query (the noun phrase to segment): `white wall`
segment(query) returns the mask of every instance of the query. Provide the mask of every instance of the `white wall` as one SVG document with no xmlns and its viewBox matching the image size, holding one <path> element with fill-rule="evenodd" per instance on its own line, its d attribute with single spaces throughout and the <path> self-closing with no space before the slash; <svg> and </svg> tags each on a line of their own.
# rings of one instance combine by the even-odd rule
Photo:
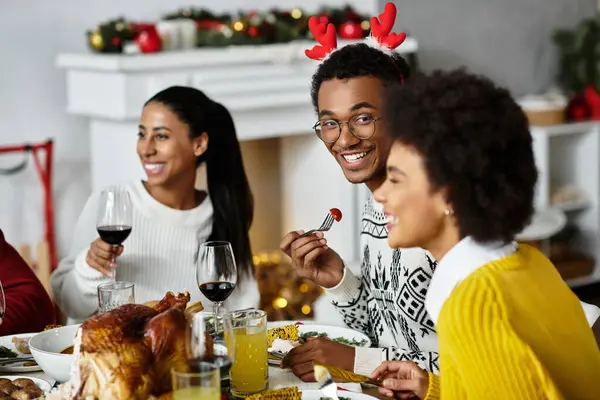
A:
<svg viewBox="0 0 600 400">
<path fill-rule="evenodd" d="M 0 145 L 43 140 L 48 137 L 55 138 L 54 190 L 56 225 L 59 254 L 63 256 L 68 249 L 74 224 L 90 190 L 89 171 L 89 145 L 87 120 L 65 114 L 65 85 L 64 72 L 54 68 L 55 55 L 62 52 L 87 51 L 85 32 L 100 22 L 120 15 L 139 20 L 153 20 L 163 13 L 185 6 L 207 6 L 216 12 L 233 11 L 248 7 L 243 0 L 211 2 L 172 0 L 130 0 L 126 1 L 104 0 L 98 2 L 75 0 L 0 0 Z M 10 177 L 0 176 L 0 226 L 11 243 L 37 243 L 43 236 L 42 193 L 32 162 L 26 171 Z M 310 11 L 325 3 L 338 6 L 347 3 L 355 4 L 359 10 L 369 13 L 374 12 L 376 1 L 316 0 L 254 0 L 251 8 L 259 10 L 271 7 L 290 8 L 300 5 Z M 12 157 L 1 155 L 0 169 L 20 162 L 22 155 Z"/>
</svg>

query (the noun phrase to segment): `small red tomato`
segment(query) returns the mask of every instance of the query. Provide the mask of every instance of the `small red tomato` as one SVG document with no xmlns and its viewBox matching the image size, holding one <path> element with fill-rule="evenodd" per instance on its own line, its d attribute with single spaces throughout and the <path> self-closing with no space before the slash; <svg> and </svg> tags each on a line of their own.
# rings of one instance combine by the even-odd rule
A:
<svg viewBox="0 0 600 400">
<path fill-rule="evenodd" d="M 334 218 L 337 222 L 340 222 L 342 218 L 342 212 L 337 208 L 332 208 L 331 210 L 330 208 L 330 213 Z"/>
</svg>

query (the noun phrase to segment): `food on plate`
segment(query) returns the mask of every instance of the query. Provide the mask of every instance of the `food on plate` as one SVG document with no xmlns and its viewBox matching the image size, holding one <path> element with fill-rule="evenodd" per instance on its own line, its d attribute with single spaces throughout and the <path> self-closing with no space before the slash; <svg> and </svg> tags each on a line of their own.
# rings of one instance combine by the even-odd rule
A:
<svg viewBox="0 0 600 400">
<path fill-rule="evenodd" d="M 193 314 L 203 311 L 204 309 L 203 305 L 201 301 L 197 301 L 186 306 L 185 313 L 186 317 L 188 317 Z M 158 300 L 155 300 L 144 303 L 144 305 L 148 307 L 153 308 L 161 301 Z"/>
<path fill-rule="evenodd" d="M 380 382 L 372 378 L 339 368 L 324 364 L 314 361 L 313 364 L 315 376 L 324 372 L 320 371 L 328 371 L 329 373 L 336 382 L 368 383 L 378 386 L 381 386 Z"/>
<path fill-rule="evenodd" d="M 335 221 L 340 222 L 342 218 L 342 212 L 337 208 L 331 208 L 330 210 L 330 214 L 332 215 L 335 220 Z"/>
<path fill-rule="evenodd" d="M 190 300 L 190 293 L 176 294 L 168 292 L 163 299 L 152 307 L 138 304 L 127 304 L 103 314 L 91 317 L 82 324 L 76 336 L 74 346 L 75 363 L 71 379 L 68 384 L 71 398 L 122 399 L 148 399 L 152 395 L 158 397 L 172 391 L 170 370 L 175 367 L 182 370 L 187 370 L 185 348 L 187 320 L 184 312 Z"/>
<path fill-rule="evenodd" d="M 42 390 L 31 379 L 25 378 L 19 378 L 12 380 L 5 378 L 0 378 L 0 400 L 4 399 L 19 400 L 26 400 L 37 399 L 43 395 Z"/>
<path fill-rule="evenodd" d="M 20 388 L 24 388 L 28 386 L 34 385 L 35 387 L 35 384 L 31 379 L 27 378 L 17 378 L 12 381 L 12 383 L 16 386 Z"/>
<path fill-rule="evenodd" d="M 269 329 L 267 333 L 268 341 L 268 346 L 271 347 L 273 343 L 276 339 L 278 339 L 293 341 L 298 341 L 299 337 L 298 325 L 287 325 L 283 326 Z"/>
<path fill-rule="evenodd" d="M 18 352 L 24 354 L 31 354 L 29 348 L 29 341 L 30 337 L 12 337 L 12 342 Z"/>
<path fill-rule="evenodd" d="M 4 346 L 0 346 L 0 358 L 15 358 L 18 356 L 17 353 L 16 353 L 10 349 Z"/>
<path fill-rule="evenodd" d="M 62 327 L 62 325 L 51 324 L 53 325 L 48 325 L 44 328 L 44 332 L 45 331 L 58 328 Z"/>
<path fill-rule="evenodd" d="M 196 302 L 188 305 L 185 310 L 185 313 L 188 317 L 193 314 L 203 311 L 204 309 L 203 305 L 201 301 Z"/>
<path fill-rule="evenodd" d="M 346 345 L 356 347 L 360 347 L 366 345 L 367 341 L 366 339 L 359 340 L 353 339 L 349 339 L 342 337 L 330 338 L 328 334 L 323 332 L 312 331 L 310 332 L 306 332 L 300 335 L 299 340 L 300 343 L 305 343 L 310 338 L 323 337 L 335 342 Z"/>
<path fill-rule="evenodd" d="M 302 395 L 298 388 L 299 387 L 288 387 L 274 390 L 267 390 L 260 394 L 253 395 L 245 398 L 247 400 L 302 400 Z"/>
<path fill-rule="evenodd" d="M 74 346 L 72 345 L 60 351 L 60 354 L 73 354 L 74 350 Z"/>
</svg>

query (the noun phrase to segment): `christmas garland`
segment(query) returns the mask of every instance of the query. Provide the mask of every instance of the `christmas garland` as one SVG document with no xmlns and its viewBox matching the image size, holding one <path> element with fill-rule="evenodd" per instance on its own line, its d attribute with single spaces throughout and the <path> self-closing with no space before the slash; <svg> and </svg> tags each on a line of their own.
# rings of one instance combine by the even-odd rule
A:
<svg viewBox="0 0 600 400">
<path fill-rule="evenodd" d="M 92 51 L 104 53 L 151 53 L 167 50 L 188 49 L 192 47 L 222 47 L 232 45 L 254 45 L 290 42 L 296 40 L 313 40 L 308 28 L 308 19 L 312 16 L 299 8 L 285 11 L 274 9 L 263 12 L 254 12 L 217 15 L 205 9 L 188 8 L 166 15 L 158 23 L 139 23 L 120 18 L 108 21 L 97 26 L 94 30 L 87 32 L 88 43 Z M 343 39 L 359 39 L 367 36 L 370 29 L 369 16 L 361 15 L 350 6 L 340 8 L 323 8 L 316 14 L 335 25 L 339 37 Z"/>
</svg>

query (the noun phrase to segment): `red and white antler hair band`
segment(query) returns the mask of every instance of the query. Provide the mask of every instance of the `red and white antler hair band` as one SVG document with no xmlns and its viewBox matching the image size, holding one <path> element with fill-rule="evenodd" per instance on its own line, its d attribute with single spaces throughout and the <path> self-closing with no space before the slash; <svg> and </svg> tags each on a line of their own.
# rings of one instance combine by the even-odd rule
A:
<svg viewBox="0 0 600 400">
<path fill-rule="evenodd" d="M 384 6 L 384 12 L 377 17 L 372 17 L 370 21 L 371 29 L 371 35 L 364 40 L 365 44 L 375 48 L 389 55 L 396 48 L 403 43 L 407 36 L 404 32 L 398 33 L 391 33 L 396 17 L 396 8 L 394 4 L 390 2 Z M 331 23 L 327 23 L 328 19 L 324 17 L 311 16 L 308 23 L 310 31 L 319 44 L 305 51 L 306 56 L 314 60 L 323 61 L 337 48 L 337 40 L 335 26 Z"/>
<path fill-rule="evenodd" d="M 328 23 L 327 17 L 321 17 L 313 16 L 308 20 L 309 29 L 315 39 L 320 45 L 316 45 L 311 49 L 304 50 L 306 55 L 310 59 L 322 61 L 337 48 L 337 39 L 335 26 L 331 23 Z"/>
<path fill-rule="evenodd" d="M 372 17 L 370 21 L 371 29 L 371 36 L 365 39 L 365 43 L 373 47 L 375 47 L 387 54 L 391 54 L 396 48 L 404 42 L 407 36 L 405 32 L 395 33 L 391 33 L 391 31 L 395 22 L 397 9 L 393 3 L 389 2 L 384 6 L 384 12 L 379 15 L 379 17 Z"/>
</svg>

